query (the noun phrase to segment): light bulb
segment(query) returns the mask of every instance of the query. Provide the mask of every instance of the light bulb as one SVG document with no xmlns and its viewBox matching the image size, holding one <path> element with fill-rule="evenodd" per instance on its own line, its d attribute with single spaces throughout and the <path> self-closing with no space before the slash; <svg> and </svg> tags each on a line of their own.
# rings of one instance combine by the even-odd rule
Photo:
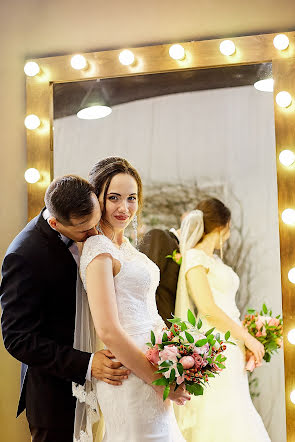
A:
<svg viewBox="0 0 295 442">
<path fill-rule="evenodd" d="M 291 344 L 295 345 L 295 329 L 291 329 L 293 330 L 290 330 L 287 336 L 288 340 Z"/>
<path fill-rule="evenodd" d="M 285 108 L 289 106 L 292 102 L 292 98 L 289 92 L 285 91 L 280 91 L 276 96 L 276 103 L 281 107 Z"/>
<path fill-rule="evenodd" d="M 33 130 L 37 129 L 40 125 L 41 124 L 40 120 L 37 115 L 31 114 L 26 117 L 24 123 L 27 129 L 32 130 Z"/>
<path fill-rule="evenodd" d="M 279 158 L 280 162 L 285 166 L 289 167 L 290 166 L 294 163 L 295 159 L 295 155 L 292 151 L 288 150 L 284 150 L 280 153 Z"/>
<path fill-rule="evenodd" d="M 87 62 L 84 56 L 83 56 L 79 54 L 74 56 L 71 59 L 71 65 L 74 69 L 79 70 L 83 69 L 87 66 Z"/>
<path fill-rule="evenodd" d="M 77 113 L 77 117 L 81 119 L 96 119 L 103 118 L 111 114 L 112 110 L 110 107 L 106 106 L 101 106 L 97 105 L 99 106 L 92 106 L 85 108 L 81 110 Z"/>
<path fill-rule="evenodd" d="M 133 53 L 129 50 L 123 50 L 119 55 L 119 59 L 120 63 L 127 66 L 133 64 L 135 57 Z"/>
<path fill-rule="evenodd" d="M 275 36 L 273 40 L 273 43 L 276 49 L 280 50 L 284 50 L 288 48 L 289 44 L 289 38 L 284 34 L 279 34 Z"/>
<path fill-rule="evenodd" d="M 271 78 L 267 79 L 261 80 L 255 82 L 254 85 L 255 88 L 260 91 L 269 92 L 273 92 L 274 80 Z"/>
<path fill-rule="evenodd" d="M 234 42 L 231 40 L 225 40 L 220 43 L 220 52 L 224 55 L 229 56 L 234 54 L 236 50 L 236 48 Z"/>
<path fill-rule="evenodd" d="M 295 268 L 293 268 L 289 270 L 288 274 L 288 278 L 291 283 L 295 284 Z"/>
<path fill-rule="evenodd" d="M 293 390 L 290 395 L 290 399 L 293 404 L 295 404 L 295 390 Z"/>
<path fill-rule="evenodd" d="M 27 62 L 24 67 L 24 71 L 26 75 L 32 77 L 36 75 L 40 72 L 40 68 L 38 64 L 35 62 Z"/>
<path fill-rule="evenodd" d="M 289 209 L 285 209 L 282 213 L 282 219 L 285 224 L 291 225 L 295 225 L 295 210 L 288 208 Z"/>
<path fill-rule="evenodd" d="M 40 174 L 38 170 L 34 168 L 30 168 L 28 169 L 27 169 L 24 175 L 26 181 L 29 183 L 33 184 L 40 180 Z"/>
<path fill-rule="evenodd" d="M 169 53 L 170 57 L 176 60 L 181 60 L 185 58 L 185 51 L 183 47 L 179 44 L 173 44 L 169 49 Z"/>
</svg>

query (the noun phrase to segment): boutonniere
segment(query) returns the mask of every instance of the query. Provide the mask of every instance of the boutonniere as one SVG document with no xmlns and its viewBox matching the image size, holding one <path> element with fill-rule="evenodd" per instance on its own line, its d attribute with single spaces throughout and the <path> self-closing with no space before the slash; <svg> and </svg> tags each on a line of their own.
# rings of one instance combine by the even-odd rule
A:
<svg viewBox="0 0 295 442">
<path fill-rule="evenodd" d="M 172 253 L 172 255 L 167 255 L 166 258 L 172 259 L 174 262 L 180 266 L 182 262 L 182 257 L 181 253 L 176 250 L 178 249 L 175 249 Z"/>
</svg>

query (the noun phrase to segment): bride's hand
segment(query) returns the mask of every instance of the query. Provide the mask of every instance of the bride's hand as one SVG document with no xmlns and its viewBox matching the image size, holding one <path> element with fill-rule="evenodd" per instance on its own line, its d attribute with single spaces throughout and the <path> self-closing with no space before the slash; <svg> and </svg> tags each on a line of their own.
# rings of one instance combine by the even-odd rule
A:
<svg viewBox="0 0 295 442">
<path fill-rule="evenodd" d="M 258 364 L 261 364 L 263 357 L 265 352 L 264 347 L 259 341 L 248 333 L 247 334 L 245 340 L 245 346 L 253 353 L 255 358 L 255 362 Z"/>
<path fill-rule="evenodd" d="M 191 399 L 190 395 L 185 388 L 184 384 L 183 383 L 175 392 L 174 390 L 175 386 L 171 384 L 170 394 L 169 392 L 168 399 L 169 399 L 173 401 L 178 405 L 184 405 L 186 401 L 190 401 Z M 152 386 L 155 390 L 161 397 L 163 396 L 163 392 L 164 390 L 162 386 L 152 385 Z"/>
</svg>

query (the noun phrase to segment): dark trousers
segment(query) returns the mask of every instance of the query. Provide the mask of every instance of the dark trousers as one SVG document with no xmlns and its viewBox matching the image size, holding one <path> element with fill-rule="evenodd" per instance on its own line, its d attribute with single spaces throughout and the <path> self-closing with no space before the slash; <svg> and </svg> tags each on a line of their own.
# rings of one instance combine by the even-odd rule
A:
<svg viewBox="0 0 295 442">
<path fill-rule="evenodd" d="M 51 429 L 31 427 L 30 425 L 30 430 L 32 438 L 32 442 L 73 442 L 73 428 Z"/>
</svg>

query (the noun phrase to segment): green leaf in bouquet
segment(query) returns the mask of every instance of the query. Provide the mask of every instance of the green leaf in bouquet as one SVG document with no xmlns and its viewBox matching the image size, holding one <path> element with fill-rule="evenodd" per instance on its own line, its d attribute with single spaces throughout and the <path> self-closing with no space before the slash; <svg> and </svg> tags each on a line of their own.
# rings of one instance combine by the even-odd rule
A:
<svg viewBox="0 0 295 442">
<path fill-rule="evenodd" d="M 267 314 L 268 310 L 265 304 L 263 304 L 262 309 L 263 309 L 263 313 L 266 314 Z"/>
<path fill-rule="evenodd" d="M 185 330 L 185 334 L 187 339 L 189 343 L 193 343 L 194 341 L 194 339 L 192 335 L 186 331 Z"/>
<path fill-rule="evenodd" d="M 167 321 L 173 324 L 177 323 L 175 324 L 177 324 L 181 322 L 181 319 L 177 317 L 172 318 L 174 319 L 167 319 Z"/>
<path fill-rule="evenodd" d="M 272 310 L 270 310 L 269 315 L 271 318 L 272 316 L 272 312 L 273 314 Z"/>
<path fill-rule="evenodd" d="M 162 378 L 156 379 L 156 380 L 152 382 L 152 384 L 160 386 L 167 386 L 169 382 L 169 380 L 164 377 L 160 377 Z"/>
<path fill-rule="evenodd" d="M 216 358 L 215 361 L 218 362 L 223 362 L 221 360 L 222 356 L 220 353 Z"/>
<path fill-rule="evenodd" d="M 170 391 L 170 387 L 171 386 L 167 385 L 164 390 L 163 395 L 163 400 L 165 401 L 169 395 Z"/>
<path fill-rule="evenodd" d="M 186 390 L 190 393 L 196 396 L 201 395 L 203 395 L 203 387 L 201 385 L 197 384 L 186 384 Z"/>
<path fill-rule="evenodd" d="M 167 367 L 163 367 L 165 368 L 160 369 L 157 371 L 155 372 L 161 374 L 168 371 L 170 369 Z"/>
<path fill-rule="evenodd" d="M 182 364 L 181 363 L 177 363 L 177 368 L 180 375 L 181 376 L 183 375 L 184 369 Z"/>
<path fill-rule="evenodd" d="M 194 326 L 196 325 L 196 319 L 194 315 L 191 311 L 192 310 L 188 309 L 187 315 L 189 323 Z"/>
<path fill-rule="evenodd" d="M 155 335 L 152 329 L 151 331 L 151 341 L 154 346 L 155 344 L 156 339 L 155 341 Z"/>
<path fill-rule="evenodd" d="M 164 332 L 162 338 L 162 342 L 165 341 L 163 342 L 168 341 L 168 337 L 166 332 Z"/>
<path fill-rule="evenodd" d="M 219 368 L 224 369 L 226 368 L 225 365 L 224 365 L 221 363 L 217 362 L 216 364 Z"/>
<path fill-rule="evenodd" d="M 266 362 L 270 362 L 271 358 L 271 355 L 269 353 L 265 353 L 265 356 L 264 354 L 263 358 Z"/>
<path fill-rule="evenodd" d="M 151 348 L 154 346 L 150 343 L 146 343 L 147 346 Z"/>
<path fill-rule="evenodd" d="M 215 338 L 214 340 L 214 335 L 209 335 L 207 338 L 210 345 L 213 346 L 216 342 Z"/>
<path fill-rule="evenodd" d="M 202 347 L 206 344 L 208 343 L 208 339 L 203 338 L 205 339 L 201 339 L 197 341 L 196 340 L 195 346 L 198 347 Z"/>
<path fill-rule="evenodd" d="M 170 361 L 164 361 L 159 365 L 162 367 L 170 367 L 173 363 Z"/>
<path fill-rule="evenodd" d="M 181 331 L 183 331 L 187 330 L 188 327 L 187 326 L 185 322 L 182 322 L 181 325 Z"/>
<path fill-rule="evenodd" d="M 278 344 L 277 346 L 276 342 L 272 341 L 267 344 L 267 349 L 270 353 L 271 352 L 277 349 L 278 348 Z"/>
<path fill-rule="evenodd" d="M 212 328 L 205 333 L 205 336 L 208 337 L 209 337 L 209 334 L 210 336 L 215 329 L 215 327 L 214 327 Z"/>
<path fill-rule="evenodd" d="M 200 318 L 198 321 L 197 328 L 200 329 L 201 329 L 202 325 L 202 322 Z"/>
<path fill-rule="evenodd" d="M 175 369 L 173 368 L 170 373 L 169 383 L 173 383 L 175 380 Z"/>
<path fill-rule="evenodd" d="M 208 377 L 213 377 L 214 379 L 215 375 L 213 374 L 214 373 L 208 372 L 206 373 Z"/>
<path fill-rule="evenodd" d="M 225 339 L 227 342 L 230 337 L 230 331 L 227 331 L 225 335 Z"/>
<path fill-rule="evenodd" d="M 210 365 L 212 364 L 212 358 L 211 357 L 207 357 L 207 360 Z"/>
<path fill-rule="evenodd" d="M 249 315 L 254 315 L 256 312 L 256 310 L 254 309 L 248 309 L 247 312 Z"/>
</svg>

